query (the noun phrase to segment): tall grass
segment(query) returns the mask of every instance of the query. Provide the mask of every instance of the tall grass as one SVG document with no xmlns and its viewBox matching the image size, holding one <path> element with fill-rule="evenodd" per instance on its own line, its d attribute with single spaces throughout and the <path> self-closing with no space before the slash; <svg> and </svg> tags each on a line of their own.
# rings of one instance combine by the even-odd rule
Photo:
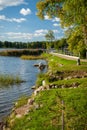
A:
<svg viewBox="0 0 87 130">
<path fill-rule="evenodd" d="M 43 50 L 37 49 L 24 49 L 20 50 L 19 48 L 19 50 L 15 49 L 16 50 L 5 50 L 0 52 L 0 55 L 3 56 L 17 56 L 28 55 L 32 55 L 37 56 L 43 53 Z"/>
<path fill-rule="evenodd" d="M 41 55 L 39 56 L 27 55 L 22 55 L 20 58 L 24 60 L 34 60 L 43 59 L 43 57 Z"/>
<path fill-rule="evenodd" d="M 8 75 L 0 74 L 0 85 L 10 85 L 22 83 L 24 81 L 18 76 Z"/>
</svg>

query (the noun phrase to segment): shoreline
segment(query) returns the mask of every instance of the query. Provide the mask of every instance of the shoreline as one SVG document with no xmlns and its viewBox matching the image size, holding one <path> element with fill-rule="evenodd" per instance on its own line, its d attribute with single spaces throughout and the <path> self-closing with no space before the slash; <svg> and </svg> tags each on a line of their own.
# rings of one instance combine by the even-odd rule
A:
<svg viewBox="0 0 87 130">
<path fill-rule="evenodd" d="M 44 80 L 42 80 L 41 85 L 38 86 L 38 88 L 34 89 L 33 93 L 32 93 L 30 98 L 28 99 L 26 104 L 16 109 L 14 107 L 13 112 L 9 117 L 9 123 L 10 127 L 7 127 L 10 129 L 14 125 L 15 119 L 18 120 L 22 120 L 22 118 L 27 118 L 28 116 L 28 121 L 31 122 L 32 122 L 32 116 L 30 116 L 30 113 L 35 112 L 37 113 L 40 110 L 42 110 L 43 113 L 44 105 L 44 100 L 41 100 L 40 97 L 43 99 L 46 98 L 48 99 L 51 92 L 52 93 L 54 94 L 54 92 L 58 95 L 58 99 L 55 99 L 59 101 L 57 102 L 57 106 L 59 102 L 59 107 L 56 109 L 59 109 L 59 113 L 60 113 L 62 105 L 60 101 L 61 99 L 61 93 L 63 94 L 62 97 L 63 96 L 65 92 L 65 95 L 66 97 L 69 98 L 73 97 L 73 102 L 75 102 L 77 98 L 78 97 L 77 93 L 78 91 L 80 95 L 82 93 L 84 96 L 83 91 L 84 90 L 85 92 L 86 88 L 84 88 L 84 81 L 86 84 L 87 75 L 87 71 L 84 70 L 82 74 L 82 71 L 80 70 L 80 66 L 79 65 L 79 70 L 70 70 L 66 71 L 66 69 L 62 71 L 56 70 L 54 74 L 52 69 L 49 67 L 48 71 L 49 71 L 48 75 L 50 76 L 50 80 L 52 80 L 52 84 L 51 82 L 47 83 L 44 78 Z M 58 64 L 59 69 L 64 67 L 64 63 L 62 66 L 59 66 L 60 62 L 56 64 Z M 55 105 L 53 106 L 52 104 L 52 108 L 49 108 L 49 110 L 53 109 L 54 111 L 55 109 Z M 47 93 L 46 97 L 41 96 L 44 94 Z M 70 117 L 70 118 L 75 120 L 73 116 Z M 68 94 L 69 92 L 71 97 L 68 97 L 66 96 L 69 96 Z M 72 112 L 70 107 L 68 111 Z M 55 83 L 56 78 L 60 81 L 57 81 Z M 38 98 L 38 101 L 40 100 L 40 102 L 38 102 L 37 103 L 37 101 L 36 99 Z M 52 63 L 53 61 L 53 56 L 51 61 Z M 46 102 L 48 102 L 51 100 L 46 100 Z M 66 101 L 66 98 L 63 97 L 65 101 Z M 65 102 L 66 106 L 67 104 L 67 102 Z M 71 103 L 69 102 L 68 102 L 69 105 Z M 73 62 L 69 63 L 71 64 Z M 74 65 L 75 63 L 75 62 L 73 63 Z M 48 78 L 47 75 L 46 78 Z M 76 94 L 76 96 L 73 95 Z M 53 97 L 52 101 L 54 99 Z M 76 67 L 77 69 L 77 64 Z M 78 106 L 78 108 L 77 111 L 79 108 Z M 66 110 L 65 108 L 64 111 Z M 50 72 L 51 70 L 52 72 Z M 83 85 L 81 84 L 83 83 Z M 34 86 L 33 88 L 35 88 Z M 74 99 L 75 97 L 76 99 Z M 43 114 L 42 116 L 44 116 Z M 5 130 L 7 130 L 6 128 Z M 81 86 L 82 85 L 82 88 Z M 82 102 L 82 99 L 81 100 Z M 17 102 L 16 103 L 17 105 Z M 67 107 L 68 109 L 68 106 Z M 73 109 L 73 106 L 72 107 Z M 54 106 L 54 109 L 53 108 Z M 37 120 L 36 121 L 37 123 Z"/>
</svg>

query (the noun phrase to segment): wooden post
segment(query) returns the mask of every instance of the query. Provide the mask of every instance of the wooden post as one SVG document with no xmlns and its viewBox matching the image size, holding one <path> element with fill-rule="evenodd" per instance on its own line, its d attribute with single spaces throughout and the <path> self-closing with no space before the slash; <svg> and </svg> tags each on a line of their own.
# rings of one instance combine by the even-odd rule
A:
<svg viewBox="0 0 87 130">
<path fill-rule="evenodd" d="M 80 58 L 78 58 L 77 61 L 77 65 L 80 65 Z"/>
<path fill-rule="evenodd" d="M 64 105 L 64 101 L 62 99 L 62 130 L 64 130 L 64 109 L 63 111 L 64 107 L 63 109 Z"/>
<path fill-rule="evenodd" d="M 86 60 L 87 58 L 87 47 L 86 49 Z"/>
<path fill-rule="evenodd" d="M 0 130 L 3 130 L 4 124 L 4 122 L 0 122 Z"/>
</svg>

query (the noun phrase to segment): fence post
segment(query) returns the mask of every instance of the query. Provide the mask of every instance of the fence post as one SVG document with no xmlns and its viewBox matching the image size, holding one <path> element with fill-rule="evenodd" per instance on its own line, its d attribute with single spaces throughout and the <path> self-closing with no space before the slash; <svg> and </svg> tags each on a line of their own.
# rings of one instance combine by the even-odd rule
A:
<svg viewBox="0 0 87 130">
<path fill-rule="evenodd" d="M 62 99 L 62 130 L 64 130 L 64 109 L 63 111 L 64 107 L 64 101 Z"/>
</svg>

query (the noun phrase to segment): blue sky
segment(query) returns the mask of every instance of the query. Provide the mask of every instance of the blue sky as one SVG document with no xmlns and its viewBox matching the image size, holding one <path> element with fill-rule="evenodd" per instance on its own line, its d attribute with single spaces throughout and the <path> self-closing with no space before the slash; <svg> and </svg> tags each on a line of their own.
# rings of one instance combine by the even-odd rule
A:
<svg viewBox="0 0 87 130">
<path fill-rule="evenodd" d="M 53 30 L 56 39 L 61 39 L 64 35 L 64 30 L 66 29 L 62 29 L 60 26 L 60 22 L 59 18 L 49 19 L 48 16 L 45 16 L 45 20 L 41 20 L 37 17 L 36 13 L 37 15 L 36 3 L 40 0 L 0 0 L 0 41 L 19 41 L 24 42 L 37 41 L 41 41 L 45 40 L 44 34 L 45 35 L 48 31 L 49 30 Z"/>
</svg>

